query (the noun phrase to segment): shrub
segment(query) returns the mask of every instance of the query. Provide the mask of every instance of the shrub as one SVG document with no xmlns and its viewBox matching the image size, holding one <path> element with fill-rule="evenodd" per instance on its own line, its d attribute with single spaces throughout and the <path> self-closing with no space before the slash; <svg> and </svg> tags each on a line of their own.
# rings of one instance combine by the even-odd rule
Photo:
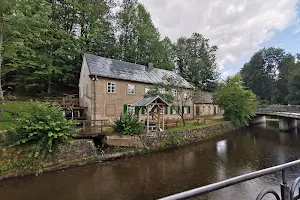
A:
<svg viewBox="0 0 300 200">
<path fill-rule="evenodd" d="M 135 115 L 131 113 L 127 113 L 125 114 L 121 114 L 119 118 L 117 118 L 114 122 L 113 128 L 115 133 L 119 135 L 136 135 L 141 134 L 144 132 L 144 128 L 142 123 L 139 120 L 136 115 Z"/>
<path fill-rule="evenodd" d="M 50 103 L 30 102 L 27 110 L 22 113 L 20 117 L 16 121 L 14 126 L 9 132 L 8 137 L 11 146 L 18 146 L 28 144 L 34 144 L 33 153 L 34 157 L 48 153 L 52 153 L 55 146 L 61 143 L 67 142 L 75 135 L 76 131 L 74 122 L 66 119 L 64 113 L 59 106 L 48 104 Z"/>
<path fill-rule="evenodd" d="M 169 134 L 167 134 L 167 136 L 163 139 L 163 143 L 168 146 L 178 146 L 182 144 L 183 142 L 184 144 L 184 140 L 183 136 L 180 135 L 179 132 L 175 132 L 177 131 L 173 132 Z"/>
</svg>

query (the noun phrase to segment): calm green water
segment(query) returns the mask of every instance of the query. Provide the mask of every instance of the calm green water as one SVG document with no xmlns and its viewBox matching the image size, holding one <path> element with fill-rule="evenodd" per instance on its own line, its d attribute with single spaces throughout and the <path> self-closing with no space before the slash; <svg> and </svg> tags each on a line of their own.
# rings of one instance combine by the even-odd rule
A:
<svg viewBox="0 0 300 200">
<path fill-rule="evenodd" d="M 276 122 L 265 126 L 256 126 L 229 133 L 195 145 L 156 153 L 119 160 L 104 164 L 98 164 L 74 168 L 62 171 L 49 172 L 37 177 L 31 176 L 8 180 L 0 182 L 0 188 L 1 200 L 79 200 L 142 199 L 154 199 L 208 184 L 220 181 L 236 176 L 298 159 L 300 158 L 300 136 L 296 130 L 289 133 L 278 132 Z M 222 199 L 230 200 L 235 199 L 255 199 L 261 190 L 271 188 L 279 190 L 280 174 L 274 174 L 217 191 L 197 199 L 211 199 L 215 200 Z M 288 171 L 289 181 L 300 175 L 300 169 L 295 168 Z"/>
</svg>

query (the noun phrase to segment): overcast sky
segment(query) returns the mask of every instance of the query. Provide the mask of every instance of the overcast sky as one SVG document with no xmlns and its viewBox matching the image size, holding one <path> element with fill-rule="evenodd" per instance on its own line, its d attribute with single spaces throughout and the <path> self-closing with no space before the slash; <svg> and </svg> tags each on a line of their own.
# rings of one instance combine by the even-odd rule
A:
<svg viewBox="0 0 300 200">
<path fill-rule="evenodd" d="M 267 46 L 276 46 L 284 48 L 289 52 L 295 53 L 300 51 L 300 34 L 300 11 L 299 4 L 300 0 L 140 0 L 151 14 L 154 23 L 159 30 L 162 36 L 168 36 L 174 41 L 181 36 L 185 36 L 189 37 L 193 32 L 198 32 L 210 39 L 212 45 L 217 45 L 219 49 L 217 55 L 218 62 L 223 78 L 236 73 L 250 57 L 253 53 L 262 47 Z"/>
</svg>

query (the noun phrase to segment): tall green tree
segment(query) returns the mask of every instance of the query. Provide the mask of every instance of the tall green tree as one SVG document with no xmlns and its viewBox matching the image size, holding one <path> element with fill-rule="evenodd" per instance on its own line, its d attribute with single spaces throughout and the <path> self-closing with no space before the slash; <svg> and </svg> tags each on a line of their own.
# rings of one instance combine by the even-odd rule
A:
<svg viewBox="0 0 300 200">
<path fill-rule="evenodd" d="M 278 73 L 279 71 L 278 78 L 278 79 L 276 83 L 277 91 L 277 103 L 284 104 L 288 104 L 287 97 L 289 93 L 289 86 L 288 82 L 289 82 L 291 76 L 293 76 L 293 72 L 296 66 L 295 63 L 295 58 L 293 55 L 289 54 L 285 55 L 282 61 L 278 67 Z"/>
<path fill-rule="evenodd" d="M 117 15 L 117 23 L 118 29 L 116 30 L 120 33 L 118 37 L 120 50 L 118 58 L 130 62 L 137 63 L 141 63 L 152 62 L 155 66 L 159 68 L 172 69 L 172 63 L 169 58 L 168 49 L 171 45 L 169 39 L 161 40 L 160 35 L 153 23 L 149 12 L 145 8 L 142 4 L 138 3 L 137 0 L 124 0 L 121 6 L 121 10 Z"/>
<path fill-rule="evenodd" d="M 220 106 L 224 111 L 224 119 L 232 121 L 235 125 L 242 126 L 247 125 L 250 119 L 255 115 L 257 100 L 255 94 L 248 90 L 246 90 L 242 87 L 242 83 L 239 75 L 232 76 L 234 77 L 229 77 L 224 81 L 220 83 L 219 90 L 213 94 L 213 99 L 214 103 Z"/>
<path fill-rule="evenodd" d="M 290 104 L 295 105 L 299 105 L 300 103 L 300 61 L 298 60 L 288 79 L 288 94 L 286 98 L 287 102 Z M 299 55 L 298 53 L 297 56 Z"/>
<path fill-rule="evenodd" d="M 261 100 L 267 101 L 271 103 L 276 103 L 278 94 L 277 81 L 279 76 L 278 75 L 280 71 L 287 71 L 288 66 L 285 66 L 285 64 L 290 63 L 290 58 L 285 58 L 287 55 L 283 49 L 279 48 L 269 47 L 271 48 L 264 48 L 255 53 L 251 58 L 249 62 L 245 64 L 241 70 L 241 76 L 245 86 L 252 90 Z"/>
<path fill-rule="evenodd" d="M 217 86 L 217 80 L 219 76 L 217 69 L 216 56 L 217 46 L 209 46 L 209 40 L 205 38 L 200 34 L 195 33 L 189 38 L 184 38 L 186 37 L 179 38 L 176 44 L 176 54 L 177 58 L 176 59 L 177 67 L 179 74 L 197 87 L 204 91 L 214 91 Z"/>
</svg>

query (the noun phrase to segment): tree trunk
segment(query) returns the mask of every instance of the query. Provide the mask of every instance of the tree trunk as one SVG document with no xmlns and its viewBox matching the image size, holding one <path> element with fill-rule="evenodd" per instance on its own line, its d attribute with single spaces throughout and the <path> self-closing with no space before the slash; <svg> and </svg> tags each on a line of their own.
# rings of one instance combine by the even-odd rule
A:
<svg viewBox="0 0 300 200">
<path fill-rule="evenodd" d="M 48 85 L 47 94 L 50 95 L 52 91 L 51 90 L 51 83 L 52 85 L 51 78 L 51 74 L 49 74 L 48 77 Z"/>
<path fill-rule="evenodd" d="M 3 60 L 2 56 L 3 40 L 3 31 L 1 26 L 0 31 L 0 101 L 4 101 L 4 97 L 2 87 L 2 60 Z"/>
<path fill-rule="evenodd" d="M 185 120 L 184 115 L 181 115 L 181 116 L 183 123 L 184 126 L 185 128 L 186 124 Z"/>
<path fill-rule="evenodd" d="M 2 60 L 3 60 L 2 56 L 3 40 L 3 29 L 4 28 L 0 27 L 0 105 L 1 103 L 0 108 L 0 120 L 2 120 L 2 116 L 4 111 L 4 97 L 2 87 Z"/>
</svg>

